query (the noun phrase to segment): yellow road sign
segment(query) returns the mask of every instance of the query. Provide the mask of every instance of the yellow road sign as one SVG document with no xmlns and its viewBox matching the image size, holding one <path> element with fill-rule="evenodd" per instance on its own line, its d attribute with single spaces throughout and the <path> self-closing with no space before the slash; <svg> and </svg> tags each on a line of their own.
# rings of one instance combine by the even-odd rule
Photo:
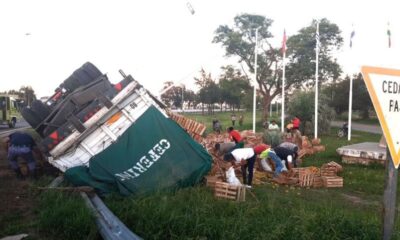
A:
<svg viewBox="0 0 400 240">
<path fill-rule="evenodd" d="M 377 67 L 363 66 L 361 71 L 377 115 L 389 148 L 390 153 L 395 167 L 398 168 L 400 161 L 400 70 L 383 68 Z"/>
</svg>

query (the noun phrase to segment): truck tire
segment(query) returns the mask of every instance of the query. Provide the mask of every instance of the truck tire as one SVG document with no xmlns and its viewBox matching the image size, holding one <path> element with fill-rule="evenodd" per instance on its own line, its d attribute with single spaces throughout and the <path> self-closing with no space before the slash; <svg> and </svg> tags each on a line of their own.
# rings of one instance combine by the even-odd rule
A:
<svg viewBox="0 0 400 240">
<path fill-rule="evenodd" d="M 36 114 L 31 108 L 25 107 L 24 109 L 23 107 L 21 114 L 26 121 L 33 127 L 31 128 L 35 128 L 41 123 L 42 119 L 38 116 Z"/>
<path fill-rule="evenodd" d="M 8 123 L 10 124 L 8 124 L 10 128 L 15 128 L 16 122 L 16 118 L 12 118 L 12 120 Z"/>
<path fill-rule="evenodd" d="M 83 66 L 73 73 L 75 74 L 81 86 L 84 86 L 91 82 L 95 80 L 103 74 L 91 63 L 89 62 L 86 62 Z"/>
<path fill-rule="evenodd" d="M 76 89 L 81 86 L 84 86 L 101 76 L 102 74 L 92 63 L 88 62 L 84 63 L 81 67 L 74 71 L 72 75 L 65 80 L 62 87 L 66 88 L 68 91 L 72 92 Z"/>
<path fill-rule="evenodd" d="M 40 120 L 44 120 L 50 113 L 50 110 L 44 103 L 39 100 L 34 100 L 31 105 L 31 109 L 36 113 L 36 115 L 40 116 L 42 119 Z"/>
<path fill-rule="evenodd" d="M 60 86 L 61 88 L 65 88 L 67 91 L 72 92 L 77 88 L 81 85 L 80 84 L 78 80 L 72 76 L 69 77 L 65 80 L 64 81 Z"/>
</svg>

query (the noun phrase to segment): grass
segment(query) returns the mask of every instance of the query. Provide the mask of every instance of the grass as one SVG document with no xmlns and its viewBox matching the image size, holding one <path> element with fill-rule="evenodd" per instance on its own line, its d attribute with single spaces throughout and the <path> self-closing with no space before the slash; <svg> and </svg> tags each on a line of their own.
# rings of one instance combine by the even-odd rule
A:
<svg viewBox="0 0 400 240">
<path fill-rule="evenodd" d="M 39 201 L 37 227 L 40 234 L 51 239 L 97 239 L 97 231 L 92 214 L 85 205 L 82 198 L 77 194 L 65 193 L 49 191 L 41 194 Z"/>
<path fill-rule="evenodd" d="M 20 210 L 14 211 L 13 213 L 0 216 L 0 238 L 6 236 L 24 233 L 29 233 L 28 239 L 72 239 L 99 239 L 93 216 L 84 203 L 82 198 L 77 194 L 65 193 L 49 191 L 38 191 L 37 187 L 46 186 L 51 182 L 52 178 L 44 176 L 29 185 L 28 196 L 33 199 L 32 213 L 28 217 L 26 211 Z"/>
<path fill-rule="evenodd" d="M 344 189 L 305 189 L 268 184 L 257 186 L 252 190 L 257 200 L 247 193 L 246 202 L 240 203 L 215 199 L 211 190 L 201 185 L 172 192 L 161 192 L 139 197 L 121 197 L 117 195 L 108 196 L 105 200 L 106 204 L 132 231 L 145 239 L 379 239 L 381 235 L 381 201 L 383 192 L 385 171 L 382 165 L 367 166 L 343 164 Z M 46 236 L 64 239 L 92 239 L 96 237 L 93 219 L 84 207 L 81 199 L 77 196 L 49 192 L 41 195 L 40 200 L 38 227 Z M 358 132 L 354 132 L 350 143 L 344 138 L 338 138 L 335 134 L 338 129 L 332 129 L 331 134 L 322 137 L 322 143 L 328 147 L 326 151 L 306 158 L 303 162 L 305 166 L 320 166 L 324 163 L 334 161 L 342 163 L 335 151 L 340 146 L 367 141 L 379 141 L 380 135 Z M 207 124 L 210 129 L 212 116 L 190 115 L 191 117 Z M 216 114 L 224 126 L 230 126 L 230 113 Z M 251 113 L 245 113 L 245 123 L 238 129 L 251 129 Z M 397 220 L 393 239 L 400 239 L 400 221 Z M 348 196 L 359 199 L 359 202 L 352 201 Z M 256 122 L 261 129 L 261 118 Z"/>
<path fill-rule="evenodd" d="M 344 188 L 336 189 L 304 189 L 268 184 L 258 186 L 253 190 L 258 200 L 253 199 L 248 193 L 246 202 L 238 203 L 215 199 L 211 191 L 203 186 L 179 190 L 172 193 L 158 193 L 149 196 L 124 198 L 117 196 L 112 196 L 105 200 L 107 205 L 136 233 L 146 239 L 379 239 L 381 232 L 381 207 L 380 202 L 382 197 L 384 184 L 384 167 L 379 165 L 370 166 L 352 165 L 343 164 L 345 170 L 342 175 L 345 180 Z M 341 159 L 336 153 L 336 149 L 341 146 L 366 141 L 379 141 L 380 135 L 358 132 L 354 132 L 353 140 L 349 143 L 345 138 L 338 138 L 335 134 L 338 129 L 332 129 L 331 134 L 322 137 L 323 144 L 327 146 L 327 151 L 305 158 L 304 166 L 320 166 L 326 162 L 335 161 L 341 163 Z M 230 113 L 224 113 L 216 115 L 225 127 L 230 124 Z M 191 115 L 190 117 L 211 125 L 212 116 Z M 246 113 L 244 126 L 238 129 L 249 129 L 252 124 L 248 121 L 251 115 Z M 394 239 L 400 239 L 400 226 L 397 220 Z M 359 198 L 360 202 L 355 202 L 347 197 Z M 260 126 L 261 119 L 257 122 Z"/>
<path fill-rule="evenodd" d="M 201 115 L 201 113 L 191 113 L 183 114 L 186 116 L 204 124 L 207 126 L 206 134 L 212 131 L 212 120 L 215 116 L 220 122 L 224 131 L 228 127 L 232 126 L 231 117 L 232 112 L 220 112 L 216 111 L 214 115 Z M 252 124 L 252 112 L 246 111 L 248 112 L 235 112 L 236 116 L 236 122 L 234 128 L 240 130 L 245 130 L 252 129 L 253 125 Z M 259 111 L 256 116 L 256 130 L 259 131 L 262 129 L 262 125 L 263 121 L 262 116 Z M 280 114 L 279 116 L 273 113 L 269 120 L 276 120 L 279 126 L 280 124 Z M 238 119 L 242 113 L 244 117 L 243 125 L 240 127 Z"/>
</svg>

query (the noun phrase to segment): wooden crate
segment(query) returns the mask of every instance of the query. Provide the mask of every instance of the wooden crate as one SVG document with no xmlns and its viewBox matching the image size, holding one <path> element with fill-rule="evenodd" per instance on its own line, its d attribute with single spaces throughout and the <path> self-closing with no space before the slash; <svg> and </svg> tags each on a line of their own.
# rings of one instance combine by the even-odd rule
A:
<svg viewBox="0 0 400 240">
<path fill-rule="evenodd" d="M 313 138 L 311 142 L 312 144 L 313 145 L 320 145 L 321 141 L 321 139 L 319 138 L 314 138 L 314 140 Z"/>
<path fill-rule="evenodd" d="M 206 181 L 206 186 L 209 187 L 213 188 L 215 187 L 215 183 L 218 182 L 222 181 L 221 180 L 221 178 L 217 176 L 207 176 L 205 177 Z"/>
<path fill-rule="evenodd" d="M 330 167 L 335 168 L 337 173 L 342 171 L 343 169 L 343 167 L 339 164 L 333 161 L 330 162 L 326 164 L 326 165 Z"/>
<path fill-rule="evenodd" d="M 313 146 L 312 148 L 314 151 L 314 153 L 318 152 L 322 152 L 325 151 L 325 146 L 321 145 L 315 145 L 317 146 Z"/>
<path fill-rule="evenodd" d="M 329 176 L 334 177 L 332 176 L 337 176 L 336 169 L 326 168 L 321 168 L 321 176 Z"/>
<path fill-rule="evenodd" d="M 301 168 L 294 168 L 292 169 L 293 173 L 297 176 L 300 176 L 302 174 L 311 174 L 311 173 L 317 176 L 321 175 L 320 174 L 320 169 L 316 167 L 305 167 Z"/>
<path fill-rule="evenodd" d="M 322 178 L 324 185 L 324 187 L 332 188 L 335 187 L 343 187 L 343 179 L 342 177 L 334 176 L 336 177 L 323 176 Z"/>
<path fill-rule="evenodd" d="M 245 201 L 245 197 L 246 189 L 244 186 L 234 186 L 227 183 L 221 182 L 216 182 L 215 185 L 214 192 L 214 196 L 218 198 L 222 198 L 226 199 L 233 200 L 240 202 Z"/>
<path fill-rule="evenodd" d="M 312 187 L 316 188 L 320 188 L 324 186 L 323 180 L 321 176 L 314 176 L 314 180 L 313 185 Z"/>
<path fill-rule="evenodd" d="M 315 174 L 313 173 L 300 173 L 299 176 L 299 186 L 302 187 L 309 187 L 313 186 Z"/>
</svg>

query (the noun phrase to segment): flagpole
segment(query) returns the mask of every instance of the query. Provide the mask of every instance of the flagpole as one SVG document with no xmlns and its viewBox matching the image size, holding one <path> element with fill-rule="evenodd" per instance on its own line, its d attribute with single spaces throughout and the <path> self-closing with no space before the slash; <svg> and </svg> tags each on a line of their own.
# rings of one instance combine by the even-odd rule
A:
<svg viewBox="0 0 400 240">
<path fill-rule="evenodd" d="M 317 139 L 318 135 L 318 73 L 319 49 L 319 23 L 317 20 L 317 27 L 316 34 L 317 38 L 316 45 L 316 69 L 315 76 L 316 80 L 315 87 L 315 121 L 314 134 L 314 138 Z"/>
<path fill-rule="evenodd" d="M 352 121 L 352 106 L 353 84 L 353 77 L 351 74 L 350 78 L 350 82 L 349 99 L 349 107 L 348 128 L 348 141 L 352 140 L 351 139 L 351 135 Z"/>
<path fill-rule="evenodd" d="M 271 118 L 272 114 L 272 106 L 273 104 L 271 100 L 270 105 L 270 113 L 269 115 Z"/>
<path fill-rule="evenodd" d="M 351 139 L 352 120 L 352 107 L 353 89 L 353 77 L 354 76 L 350 75 L 350 79 L 349 96 L 349 106 L 348 115 L 349 113 L 348 120 L 348 141 L 352 140 Z M 354 27 L 353 25 L 353 29 L 350 36 L 350 51 L 352 48 L 353 42 L 353 38 L 355 35 Z M 352 56 L 350 52 L 350 57 L 352 60 Z"/>
<path fill-rule="evenodd" d="M 282 49 L 283 51 L 283 65 L 282 82 L 282 97 L 281 122 L 281 128 L 282 134 L 284 131 L 284 124 L 285 106 L 285 66 L 286 48 L 286 32 L 284 31 L 284 41 Z"/>
<path fill-rule="evenodd" d="M 254 73 L 254 84 L 253 101 L 253 131 L 255 134 L 256 130 L 256 94 L 256 89 L 257 77 L 256 79 L 257 73 L 257 57 L 258 39 L 258 28 L 256 29 L 255 42 L 255 56 Z"/>
</svg>

